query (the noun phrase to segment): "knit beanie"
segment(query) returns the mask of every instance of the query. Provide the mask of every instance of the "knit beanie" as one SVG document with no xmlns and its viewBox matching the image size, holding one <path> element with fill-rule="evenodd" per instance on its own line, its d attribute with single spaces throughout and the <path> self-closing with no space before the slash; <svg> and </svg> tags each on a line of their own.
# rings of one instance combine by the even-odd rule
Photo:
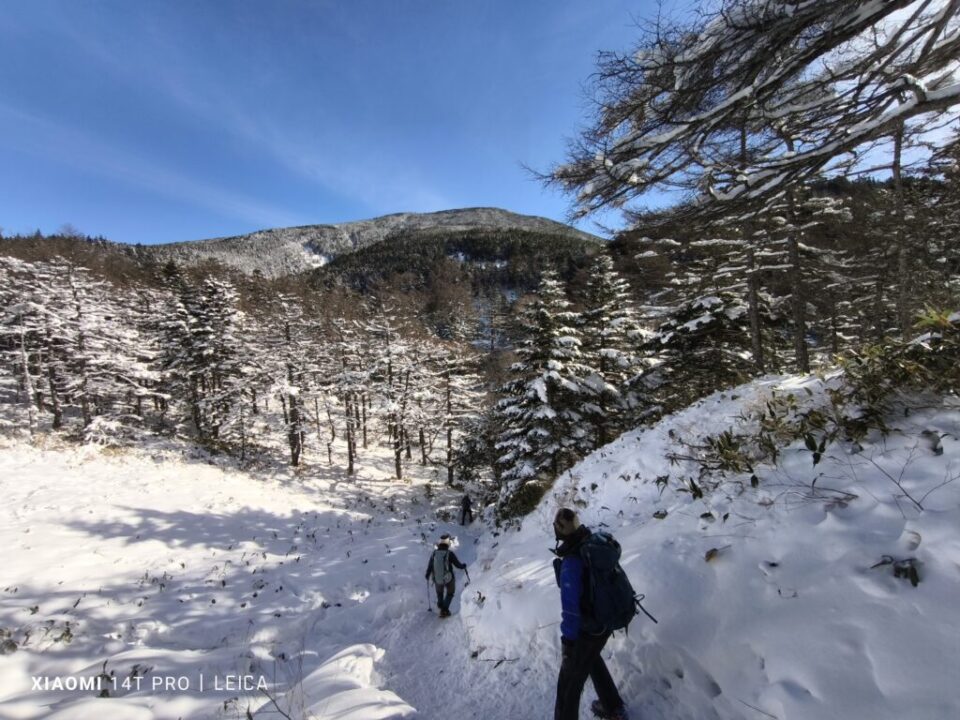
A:
<svg viewBox="0 0 960 720">
<path fill-rule="evenodd" d="M 580 528 L 581 524 L 575 511 L 568 508 L 561 508 L 556 513 L 553 524 L 555 535 L 558 539 L 562 539 L 571 536 Z"/>
</svg>

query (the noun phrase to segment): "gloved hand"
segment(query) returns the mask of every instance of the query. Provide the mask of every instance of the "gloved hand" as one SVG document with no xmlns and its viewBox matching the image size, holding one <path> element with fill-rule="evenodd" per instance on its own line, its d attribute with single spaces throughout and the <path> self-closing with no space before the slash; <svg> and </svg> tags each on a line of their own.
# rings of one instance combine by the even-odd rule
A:
<svg viewBox="0 0 960 720">
<path fill-rule="evenodd" d="M 572 659 L 575 649 L 575 642 L 567 638 L 563 637 L 561 638 L 562 654 L 562 659 L 566 660 L 568 659 Z"/>
</svg>

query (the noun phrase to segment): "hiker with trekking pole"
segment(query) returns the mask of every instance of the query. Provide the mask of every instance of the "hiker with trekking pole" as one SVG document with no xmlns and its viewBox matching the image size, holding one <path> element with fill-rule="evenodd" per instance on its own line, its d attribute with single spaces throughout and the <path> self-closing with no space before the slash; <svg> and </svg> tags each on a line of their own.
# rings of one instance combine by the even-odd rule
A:
<svg viewBox="0 0 960 720">
<path fill-rule="evenodd" d="M 591 680 L 598 697 L 591 703 L 591 711 L 597 717 L 609 720 L 627 720 L 627 709 L 601 654 L 612 633 L 617 630 L 625 630 L 635 615 L 641 610 L 654 622 L 658 622 L 640 604 L 644 597 L 635 592 L 620 564 L 621 550 L 619 543 L 607 532 L 591 530 L 581 523 L 575 511 L 569 508 L 560 508 L 554 517 L 553 528 L 557 543 L 553 565 L 561 597 L 561 663 L 558 678 L 554 720 L 577 720 L 582 692 L 587 678 Z"/>
<path fill-rule="evenodd" d="M 466 565 L 460 561 L 450 547 L 452 538 L 445 533 L 440 539 L 429 560 L 425 576 L 428 583 L 433 579 L 437 597 L 437 603 L 440 617 L 449 617 L 451 614 L 449 608 L 456 590 L 453 568 L 455 567 L 464 571 L 467 577 L 467 586 L 470 580 Z M 428 605 L 431 612 L 429 592 L 428 586 Z"/>
</svg>

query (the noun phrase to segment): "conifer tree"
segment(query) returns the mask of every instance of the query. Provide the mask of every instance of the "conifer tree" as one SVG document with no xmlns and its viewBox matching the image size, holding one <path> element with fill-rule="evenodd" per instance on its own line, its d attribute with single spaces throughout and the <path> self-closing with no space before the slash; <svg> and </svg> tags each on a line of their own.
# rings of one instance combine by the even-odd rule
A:
<svg viewBox="0 0 960 720">
<path fill-rule="evenodd" d="M 512 379 L 503 386 L 497 410 L 502 430 L 496 446 L 500 454 L 498 459 L 504 499 L 529 481 L 555 477 L 585 453 L 590 441 L 583 427 L 582 405 L 587 394 L 584 383 L 584 368 L 580 363 L 580 341 L 577 315 L 570 311 L 563 287 L 553 271 L 544 271 L 536 296 L 522 312 L 520 321 L 526 336 L 516 352 L 518 360 L 511 368 Z"/>
<path fill-rule="evenodd" d="M 592 447 L 605 445 L 624 429 L 631 403 L 626 384 L 636 374 L 637 362 L 636 352 L 640 342 L 640 330 L 630 299 L 630 291 L 627 282 L 616 272 L 609 254 L 601 253 L 593 263 L 583 297 L 583 309 L 580 316 L 581 344 L 581 361 L 585 367 L 584 383 L 590 392 L 590 398 L 583 406 L 584 416 L 593 429 Z"/>
<path fill-rule="evenodd" d="M 445 445 L 444 463 L 447 471 L 447 484 L 452 485 L 455 478 L 455 470 L 460 453 L 460 448 L 480 414 L 483 403 L 483 390 L 480 378 L 474 371 L 479 361 L 475 354 L 461 349 L 449 342 L 439 348 L 435 358 L 437 368 L 438 386 L 440 406 L 439 425 L 444 435 Z"/>
<path fill-rule="evenodd" d="M 683 304 L 668 317 L 649 340 L 645 348 L 655 362 L 636 382 L 649 389 L 661 404 L 663 412 L 671 412 L 719 389 L 743 382 L 755 370 L 750 355 L 750 335 L 747 303 L 742 298 L 732 293 L 723 292 L 717 295 L 708 295 Z"/>
</svg>

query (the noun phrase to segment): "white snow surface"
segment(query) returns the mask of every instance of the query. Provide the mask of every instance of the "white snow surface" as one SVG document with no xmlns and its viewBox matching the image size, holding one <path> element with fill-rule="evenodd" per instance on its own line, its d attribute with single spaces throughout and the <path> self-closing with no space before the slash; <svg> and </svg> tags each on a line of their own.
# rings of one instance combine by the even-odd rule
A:
<svg viewBox="0 0 960 720">
<path fill-rule="evenodd" d="M 603 653 L 633 717 L 648 720 L 903 720 L 943 720 L 960 717 L 957 683 L 960 659 L 960 482 L 944 482 L 960 473 L 960 408 L 920 409 L 898 420 L 888 437 L 830 447 L 817 467 L 801 443 L 786 450 L 778 467 L 758 466 L 759 489 L 737 475 L 701 500 L 678 490 L 680 478 L 700 476 L 690 461 L 668 462 L 667 453 L 689 454 L 677 440 L 696 442 L 760 408 L 773 390 L 821 398 L 824 385 L 816 379 L 770 377 L 704 400 L 645 431 L 629 432 L 567 472 L 520 529 L 496 531 L 478 521 L 467 529 L 437 520 L 437 503 L 448 508 L 458 498 L 439 489 L 431 506 L 420 478 L 410 484 L 387 481 L 388 456 L 352 481 L 323 466 L 255 473 L 220 467 L 201 454 L 174 449 L 120 451 L 0 439 L 0 534 L 6 554 L 0 586 L 0 624 L 20 647 L 0 657 L 0 718 L 203 718 L 280 718 L 278 707 L 293 718 L 497 718 L 527 720 L 551 716 L 559 654 L 559 598 L 551 565 L 551 519 L 558 505 L 573 505 L 588 526 L 612 531 L 624 548 L 622 563 L 659 625 L 639 615 L 626 634 L 616 634 Z M 473 578 L 466 588 L 460 572 L 452 618 L 439 620 L 423 577 L 432 544 L 442 531 L 456 534 L 454 548 Z M 104 699 L 89 691 L 33 688 L 35 678 L 94 678 L 104 669 L 119 679 L 142 675 L 141 690 L 121 688 Z M 921 576 L 917 588 L 880 563 L 884 556 L 915 559 Z M 264 681 L 268 695 L 258 689 L 222 689 L 236 675 Z M 154 678 L 188 678 L 189 690 L 151 688 Z M 580 716 L 595 696 L 587 683 Z M 823 495 L 809 497 L 814 478 Z"/>
</svg>

